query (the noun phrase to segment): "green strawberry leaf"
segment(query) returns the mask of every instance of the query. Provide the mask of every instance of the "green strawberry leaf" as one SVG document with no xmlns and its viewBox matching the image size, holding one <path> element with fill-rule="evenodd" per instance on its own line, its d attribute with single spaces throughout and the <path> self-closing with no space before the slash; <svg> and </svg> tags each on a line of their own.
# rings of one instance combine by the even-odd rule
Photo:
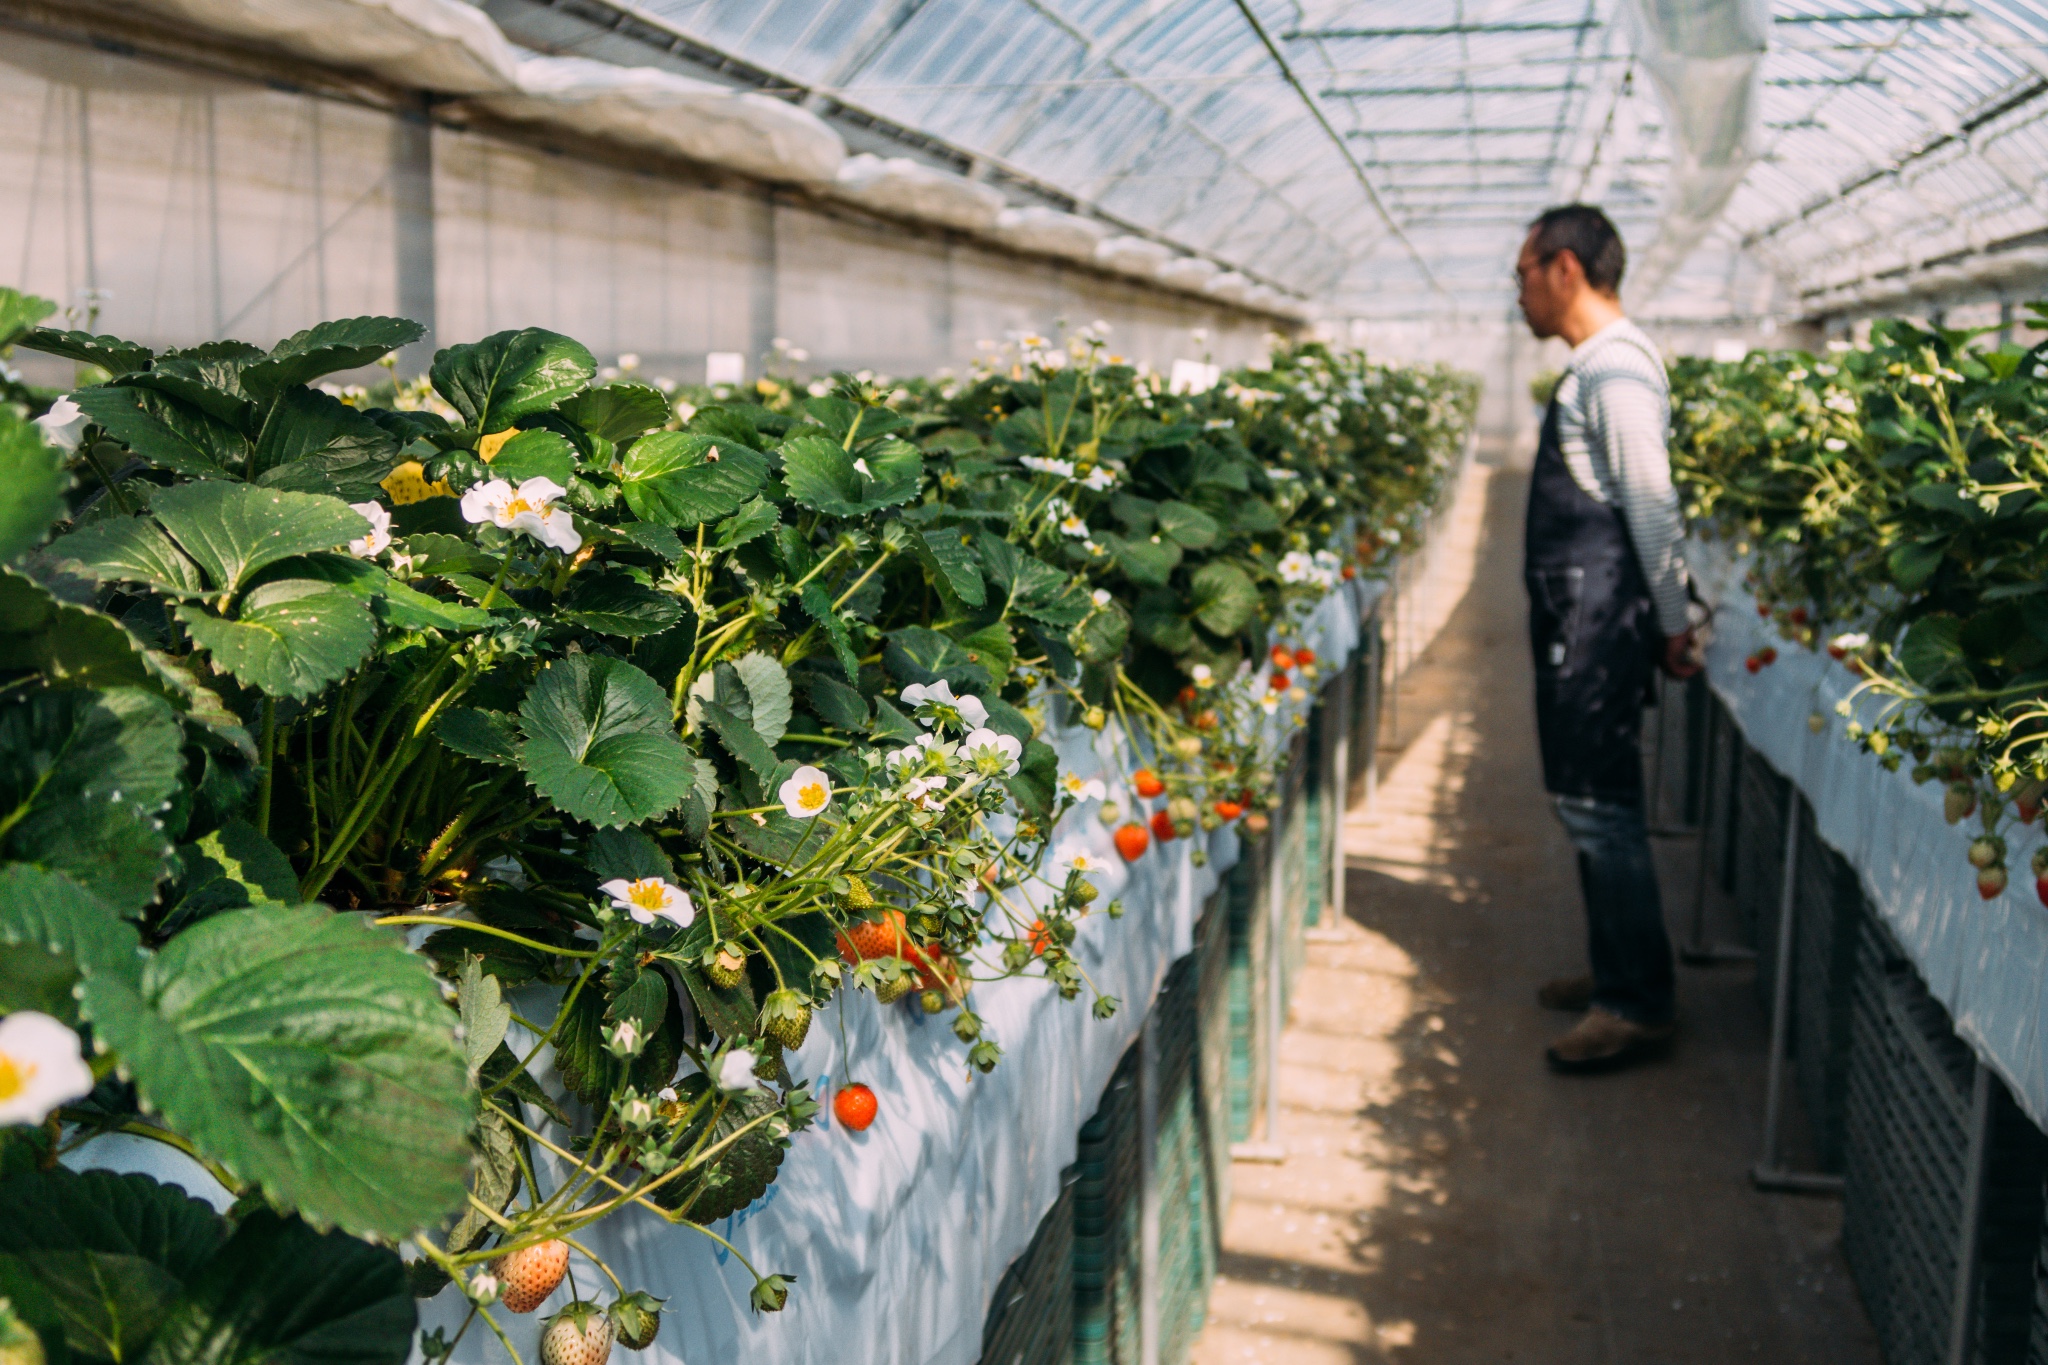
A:
<svg viewBox="0 0 2048 1365">
<path fill-rule="evenodd" d="M 45 318 L 56 311 L 57 305 L 53 301 L 24 293 L 15 289 L 0 287 L 0 347 L 17 344 Z"/>
<path fill-rule="evenodd" d="M 800 505 L 835 516 L 854 517 L 906 502 L 916 495 L 922 475 L 922 452 L 900 439 L 886 439 L 857 458 L 828 437 L 813 433 L 794 436 L 780 446 L 785 480 L 792 498 Z"/>
<path fill-rule="evenodd" d="M 523 736 L 517 760 L 536 790 L 562 811 L 601 827 L 634 824 L 672 812 L 694 786 L 695 761 L 674 730 L 668 698 L 648 675 L 622 660 L 577 654 L 551 664 L 530 689 L 520 708 Z"/>
<path fill-rule="evenodd" d="M 1157 519 L 1159 531 L 1186 549 L 1201 549 L 1214 545 L 1221 529 L 1213 518 L 1196 507 L 1178 501 L 1166 501 L 1157 507 Z"/>
<path fill-rule="evenodd" d="M 210 652 L 216 665 L 233 674 L 239 681 L 273 696 L 307 698 L 343 677 L 365 657 L 377 639 L 377 624 L 358 597 L 340 588 L 313 580 L 291 579 L 259 586 L 244 596 L 237 618 L 229 621 L 190 604 L 177 607 L 176 616 L 198 646 Z"/>
<path fill-rule="evenodd" d="M 330 373 L 372 365 L 386 354 L 420 339 L 426 333 L 422 324 L 403 318 L 368 316 L 323 321 L 278 343 L 267 356 L 243 366 L 242 384 L 252 394 L 274 394 L 291 386 L 307 384 Z"/>
<path fill-rule="evenodd" d="M 570 338 L 538 328 L 502 331 L 475 343 L 447 347 L 436 354 L 429 373 L 433 388 L 464 416 L 470 431 L 493 434 L 514 424 L 519 417 L 545 411 L 584 389 L 595 375 L 596 363 L 588 350 Z"/>
<path fill-rule="evenodd" d="M 753 651 L 734 661 L 733 665 L 745 686 L 749 702 L 752 728 L 767 745 L 772 746 L 780 742 L 787 729 L 792 713 L 792 690 L 787 674 L 779 662 L 765 652 Z"/>
<path fill-rule="evenodd" d="M 9 562 L 38 543 L 54 521 L 66 511 L 62 495 L 70 482 L 61 453 L 42 439 L 40 430 L 8 409 L 0 410 L 0 487 L 7 489 L 7 497 L 0 501 L 0 562 Z"/>
<path fill-rule="evenodd" d="M 575 474 L 574 449 L 566 438 L 555 432 L 544 429 L 529 429 L 520 432 L 505 442 L 489 464 L 490 474 L 516 485 L 528 479 L 544 476 L 564 488 L 568 488 Z"/>
<path fill-rule="evenodd" d="M 853 648 L 848 627 L 833 609 L 831 597 L 820 584 L 814 581 L 805 585 L 798 598 L 802 607 L 825 634 L 834 654 L 849 682 L 857 682 L 860 670 L 858 656 Z"/>
<path fill-rule="evenodd" d="M 259 569 L 292 556 L 334 549 L 365 534 L 370 523 L 338 498 L 263 489 L 238 484 L 196 483 L 166 488 L 152 498 L 151 513 L 208 574 L 215 592 L 235 592 Z"/>
<path fill-rule="evenodd" d="M 111 438 L 140 458 L 189 479 L 228 479 L 248 456 L 248 440 L 231 426 L 161 394 L 123 385 L 107 385 L 79 390 L 72 399 Z"/>
<path fill-rule="evenodd" d="M 936 570 L 947 588 L 963 603 L 971 607 L 980 607 L 986 604 L 987 595 L 979 561 L 972 546 L 972 538 L 951 527 L 922 532 L 920 539 L 930 566 Z"/>
<path fill-rule="evenodd" d="M 318 1222 L 338 1224 L 352 1232 L 397 1238 L 436 1221 L 460 1201 L 469 1159 L 463 1139 L 470 1122 L 463 1057 L 431 971 L 397 937 L 321 907 L 266 905 L 214 915 L 188 928 L 147 961 L 137 979 L 96 971 L 84 979 L 81 1004 L 99 1039 L 117 1052 L 143 1097 L 207 1156 Z"/>
<path fill-rule="evenodd" d="M 563 417 L 590 432 L 616 444 L 624 442 L 665 425 L 675 411 L 668 397 L 650 385 L 632 382 L 616 382 L 582 392 L 562 402 L 558 409 Z"/>
<path fill-rule="evenodd" d="M 189 1285 L 157 1333 L 139 1365 L 402 1365 L 410 1351 L 418 1316 L 399 1254 L 338 1233 L 321 1234 L 299 1219 L 260 1208 L 244 1217 L 224 1246 Z"/>
<path fill-rule="evenodd" d="M 518 767 L 518 734 L 514 718 L 501 712 L 464 708 L 457 708 L 444 713 L 434 727 L 435 736 L 450 749 L 467 757 L 498 766 Z"/>
<path fill-rule="evenodd" d="M 673 595 L 644 586 L 625 573 L 587 573 L 577 574 L 570 592 L 557 609 L 557 617 L 603 634 L 635 638 L 658 633 L 679 621 L 685 612 L 682 602 Z"/>
<path fill-rule="evenodd" d="M 75 330 L 59 330 L 37 327 L 13 343 L 26 349 L 59 356 L 103 368 L 116 377 L 146 368 L 155 355 L 149 348 L 111 336 L 97 335 Z"/>
<path fill-rule="evenodd" d="M 671 526 L 688 527 L 730 516 L 761 489 L 768 476 L 767 459 L 750 449 L 692 432 L 659 432 L 635 442 L 621 462 L 621 490 L 628 505 L 640 519 Z"/>
<path fill-rule="evenodd" d="M 365 502 L 383 496 L 380 483 L 399 462 L 399 441 L 367 415 L 313 388 L 293 387 L 285 390 L 271 409 L 246 467 L 249 479 L 260 486 L 317 494 L 330 494 L 348 502 Z"/>
<path fill-rule="evenodd" d="M 99 688 L 137 686 L 161 690 L 142 645 L 118 621 L 98 611 L 58 600 L 39 584 L 13 571 L 0 570 L 0 670 L 26 669 L 40 673 L 46 686 Z"/>
<path fill-rule="evenodd" d="M 1193 616 L 1201 625 L 1216 635 L 1233 636 L 1251 623 L 1259 605 L 1259 594 L 1250 577 L 1235 564 L 1218 561 L 1204 565 L 1194 573 L 1191 584 Z"/>
<path fill-rule="evenodd" d="M 717 524 L 715 548 L 722 550 L 734 548 L 747 543 L 777 526 L 779 514 L 775 506 L 764 498 L 754 497 L 741 505 L 738 510 Z"/>
<path fill-rule="evenodd" d="M 104 691 L 71 690 L 35 693 L 0 710 L 0 855 L 68 873 L 122 910 L 138 908 L 149 901 L 173 851 L 159 818 L 181 787 L 184 772 L 183 729 L 165 701 L 138 688 Z"/>
<path fill-rule="evenodd" d="M 470 956 L 465 959 L 458 987 L 458 1008 L 463 1027 L 463 1047 L 470 1076 L 477 1076 L 503 1039 L 511 1020 L 511 1008 L 503 1000 L 498 978 L 485 972 L 481 957 Z"/>
</svg>

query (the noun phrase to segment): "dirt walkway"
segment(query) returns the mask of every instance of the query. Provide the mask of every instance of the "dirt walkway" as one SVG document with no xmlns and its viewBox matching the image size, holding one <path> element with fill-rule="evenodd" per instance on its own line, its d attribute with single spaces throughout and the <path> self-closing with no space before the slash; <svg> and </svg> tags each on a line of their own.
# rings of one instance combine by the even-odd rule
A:
<svg viewBox="0 0 2048 1365">
<path fill-rule="evenodd" d="M 1583 968 L 1582 923 L 1572 857 L 1540 790 L 1519 570 L 1523 476 L 1500 472 L 1489 483 L 1472 587 L 1400 689 L 1397 732 L 1383 736 L 1381 797 L 1347 822 L 1349 923 L 1342 941 L 1314 944 L 1282 1048 L 1284 1166 L 1238 1163 L 1221 1276 L 1194 1359 L 1200 1364 L 1584 1362 L 1606 1365 L 1717 1365 L 1738 1360 L 1876 1365 L 1877 1351 L 1838 1252 L 1838 1202 L 1753 1192 L 1745 1176 L 1760 1134 L 1766 1020 L 1747 968 L 1681 969 L 1682 1043 L 1668 1062 L 1590 1081 L 1547 1074 L 1540 1047 L 1571 1021 L 1535 1006 L 1537 982 Z M 1690 905 L 1692 842 L 1659 846 L 1673 929 Z"/>
</svg>

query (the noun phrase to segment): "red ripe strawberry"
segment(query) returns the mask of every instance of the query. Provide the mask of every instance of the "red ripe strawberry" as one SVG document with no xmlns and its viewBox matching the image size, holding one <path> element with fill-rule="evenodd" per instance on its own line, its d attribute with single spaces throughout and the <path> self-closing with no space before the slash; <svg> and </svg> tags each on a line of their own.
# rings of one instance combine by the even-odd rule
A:
<svg viewBox="0 0 2048 1365">
<path fill-rule="evenodd" d="M 835 1093 L 833 1103 L 834 1115 L 843 1126 L 855 1132 L 864 1131 L 871 1125 L 878 1113 L 878 1101 L 873 1091 L 863 1083 L 854 1083 L 840 1087 Z"/>
<path fill-rule="evenodd" d="M 1301 665 L 1313 665 L 1316 660 L 1316 654 L 1311 648 L 1303 647 L 1294 651 L 1296 662 Z"/>
<path fill-rule="evenodd" d="M 1177 696 L 1177 703 L 1184 709 L 1193 705 L 1197 697 L 1196 689 L 1190 685 L 1183 687 Z"/>
<path fill-rule="evenodd" d="M 1831 642 L 1827 647 L 1827 652 L 1832 659 L 1840 661 L 1846 657 L 1847 651 L 1844 646 Z"/>
<path fill-rule="evenodd" d="M 1150 838 L 1144 827 L 1136 823 L 1127 823 L 1116 830 L 1112 837 L 1120 855 L 1128 862 L 1134 862 L 1145 854 L 1149 847 Z"/>
<path fill-rule="evenodd" d="M 1163 810 L 1152 813 L 1150 821 L 1152 835 L 1162 843 L 1169 842 L 1176 837 L 1175 824 L 1169 812 Z"/>
<path fill-rule="evenodd" d="M 594 1302 L 579 1301 L 566 1306 L 550 1319 L 541 1341 L 540 1354 L 543 1365 L 607 1365 L 614 1338 L 610 1321 Z"/>
<path fill-rule="evenodd" d="M 1994 865 L 1980 870 L 1977 874 L 1977 885 L 1980 896 L 1987 901 L 1996 898 L 2003 893 L 2008 883 L 2008 875 L 2003 866 Z"/>
<path fill-rule="evenodd" d="M 1243 812 L 1244 807 L 1237 802 L 1225 799 L 1215 802 L 1213 808 L 1217 815 L 1225 821 L 1236 820 Z"/>
<path fill-rule="evenodd" d="M 1291 684 L 1288 675 L 1284 672 L 1275 670 L 1270 676 L 1269 685 L 1273 692 L 1285 692 Z"/>
<path fill-rule="evenodd" d="M 489 1270 L 502 1284 L 502 1305 L 512 1313 L 528 1313 L 538 1307 L 561 1282 L 567 1269 L 569 1248 L 565 1241 L 550 1240 L 513 1251 L 490 1262 Z"/>
<path fill-rule="evenodd" d="M 1767 645 L 1759 651 L 1758 657 L 1765 666 L 1776 662 L 1778 654 L 1774 646 Z"/>
<path fill-rule="evenodd" d="M 1796 606 L 1789 612 L 1789 620 L 1795 625 L 1804 625 L 1808 620 L 1808 610 L 1803 606 Z"/>
<path fill-rule="evenodd" d="M 1041 956 L 1051 945 L 1051 938 L 1044 920 L 1040 918 L 1034 920 L 1030 930 L 1029 940 L 1033 957 Z"/>
<path fill-rule="evenodd" d="M 838 945 L 842 958 L 850 965 L 858 965 L 859 961 L 896 956 L 908 956 L 910 945 L 904 931 L 904 916 L 900 910 L 887 909 L 876 918 L 855 922 L 838 935 Z"/>
<path fill-rule="evenodd" d="M 1196 729 L 1202 731 L 1214 730 L 1220 722 L 1216 712 L 1205 708 L 1194 717 L 1193 724 Z"/>
<path fill-rule="evenodd" d="M 1762 659 L 1756 655 L 1752 655 L 1745 659 L 1745 668 L 1752 674 L 1759 673 L 1763 665 Z"/>
<path fill-rule="evenodd" d="M 1133 787 L 1141 798 L 1153 798 L 1165 792 L 1165 784 L 1153 770 L 1141 768 L 1133 774 Z"/>
<path fill-rule="evenodd" d="M 1944 792 L 1944 815 L 1947 822 L 1952 825 L 1957 824 L 1974 812 L 1977 804 L 1977 796 L 1974 786 L 1965 782 L 1952 782 Z"/>
<path fill-rule="evenodd" d="M 1356 569 L 1350 565 L 1345 565 L 1341 571 L 1341 576 L 1343 580 L 1348 581 L 1355 579 L 1356 575 Z"/>
<path fill-rule="evenodd" d="M 1769 603 L 1759 600 L 1756 605 L 1757 612 L 1760 618 L 1768 619 L 1771 614 L 1771 608 Z"/>
<path fill-rule="evenodd" d="M 2039 796 L 2021 797 L 2015 800 L 2016 814 L 2023 824 L 2031 824 L 2040 815 L 2041 803 Z"/>
<path fill-rule="evenodd" d="M 1294 668 L 1296 664 L 1297 656 L 1281 645 L 1274 645 L 1269 653 L 1273 666 L 1277 670 L 1286 670 Z"/>
</svg>

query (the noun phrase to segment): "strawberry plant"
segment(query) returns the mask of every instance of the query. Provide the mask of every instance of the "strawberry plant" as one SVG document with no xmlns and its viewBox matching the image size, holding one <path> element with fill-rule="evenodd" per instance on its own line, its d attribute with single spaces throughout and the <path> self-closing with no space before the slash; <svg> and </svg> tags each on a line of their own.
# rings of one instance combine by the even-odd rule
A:
<svg viewBox="0 0 2048 1365">
<path fill-rule="evenodd" d="M 420 333 L 403 319 L 342 319 L 265 348 L 225 341 L 176 352 L 38 326 L 48 305 L 0 294 L 0 341 L 72 359 L 81 379 L 68 397 L 12 385 L 0 411 L 0 999 L 0 1125 L 0 1201 L 75 1199 L 55 1158 L 112 1131 L 157 1138 L 198 1159 L 241 1202 L 187 1248 L 83 1247 L 85 1254 L 150 1258 L 168 1332 L 188 1295 L 230 1293 L 201 1250 L 247 1243 L 377 1285 L 375 1328 L 349 1338 L 362 1361 L 402 1358 L 411 1296 L 458 1285 L 474 1307 L 463 1327 L 497 1334 L 559 1291 L 577 1234 L 630 1205 L 700 1231 L 763 1193 L 819 1101 L 790 1067 L 820 1007 L 849 989 L 952 1018 L 970 1068 L 989 1071 L 1003 1053 L 972 1007 L 975 984 L 1027 971 L 1111 1014 L 1070 948 L 1097 899 L 1090 854 L 1048 847 L 1062 816 L 1109 790 L 1059 770 L 1041 731 L 1056 718 L 1124 726 L 1164 802 L 1115 836 L 1127 859 L 1268 800 L 1276 754 L 1267 720 L 1315 670 L 1307 650 L 1277 690 L 1253 669 L 1353 564 L 1328 548 L 1345 526 L 1392 538 L 1446 469 L 1470 395 L 1456 382 L 1305 351 L 1249 389 L 1185 397 L 1106 355 L 1098 336 L 951 384 L 775 380 L 682 402 L 628 377 L 605 383 L 581 344 L 532 327 L 442 349 L 422 380 L 343 389 L 322 381 L 376 362 Z M 0 1244 L 0 1288 L 33 1330 L 86 1358 L 126 1359 L 143 1337 L 92 1338 L 87 1290 L 32 1269 L 38 1254 L 79 1249 L 50 1217 Z M 589 1360 L 658 1331 L 658 1304 L 599 1265 L 611 1306 L 582 1298 L 548 1318 L 542 1356 Z M 1258 452 L 1305 424 L 1331 429 L 1291 473 Z M 781 1307 L 789 1282 L 741 1260 L 761 1312 Z M 177 1192 L 128 1176 L 121 1197 L 171 1208 Z M 1403 393 L 1360 417 L 1366 387 Z"/>
</svg>

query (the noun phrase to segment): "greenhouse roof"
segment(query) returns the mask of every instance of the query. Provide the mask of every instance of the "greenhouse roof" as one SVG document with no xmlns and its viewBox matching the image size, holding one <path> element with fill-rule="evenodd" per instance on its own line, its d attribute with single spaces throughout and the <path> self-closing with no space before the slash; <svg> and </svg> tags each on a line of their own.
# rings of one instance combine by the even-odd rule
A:
<svg viewBox="0 0 2048 1365">
<path fill-rule="evenodd" d="M 1948 274 L 2047 243 L 2048 5 L 2034 0 L 1772 0 L 1708 0 L 1463 0 L 1427 7 L 1387 0 L 494 0 L 486 6 L 520 40 L 620 61 L 645 61 L 650 42 L 854 123 L 1003 184 L 1018 202 L 1044 199 L 1098 215 L 1308 297 L 1335 316 L 1501 315 L 1511 301 L 1510 257 L 1528 219 L 1548 204 L 1579 198 L 1607 206 L 1640 258 L 1661 233 L 1683 260 L 1648 304 L 1653 315 L 1734 318 L 1852 306 L 1926 270 Z"/>
</svg>

